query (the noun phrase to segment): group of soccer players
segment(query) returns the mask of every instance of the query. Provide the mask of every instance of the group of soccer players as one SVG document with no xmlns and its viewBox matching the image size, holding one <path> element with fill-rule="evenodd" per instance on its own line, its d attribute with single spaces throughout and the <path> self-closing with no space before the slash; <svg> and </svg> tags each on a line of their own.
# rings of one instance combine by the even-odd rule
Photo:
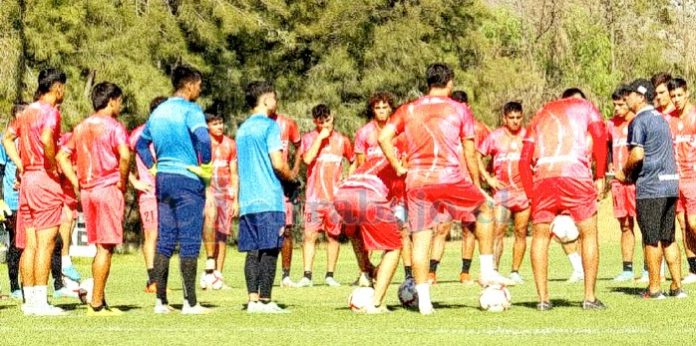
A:
<svg viewBox="0 0 696 346">
<path fill-rule="evenodd" d="M 374 302 L 363 310 L 367 313 L 387 313 L 384 296 L 401 259 L 406 276 L 415 279 L 420 314 L 434 313 L 430 292 L 453 220 L 462 223 L 462 283 L 473 283 L 469 273 L 476 242 L 479 246 L 480 284 L 516 285 L 525 282 L 519 272 L 527 246 L 528 226 L 532 223 L 531 262 L 541 310 L 552 309 L 547 283 L 550 224 L 557 215 L 570 215 L 581 233 L 577 243 L 562 244 L 574 269 L 570 281 L 585 281 L 584 309 L 606 308 L 594 295 L 598 263 L 597 200 L 603 196 L 606 169 L 617 174 L 611 183 L 615 217 L 620 221 L 623 269 L 616 281 L 633 280 L 634 219 L 637 215 L 635 182 L 623 175 L 631 146 L 643 146 L 627 141 L 629 125 L 639 110 L 630 108 L 627 98 L 636 93 L 648 98 L 641 88 L 622 86 L 612 95 L 615 116 L 607 122 L 579 88 L 567 89 L 560 98 L 544 105 L 525 128 L 522 103 L 512 101 L 503 105 L 501 126 L 491 131 L 473 116 L 465 92 L 454 90 L 454 71 L 445 64 L 431 64 L 426 71 L 428 94 L 397 107 L 392 94 L 379 91 L 369 98 L 367 112 L 371 120 L 355 133 L 355 143 L 334 128 L 335 115 L 325 103 L 311 109 L 315 129 L 301 136 L 295 121 L 277 112 L 276 90 L 266 82 L 250 82 L 245 97 L 252 114 L 237 133 L 237 142 L 226 135 L 222 115 L 203 112 L 195 102 L 201 92 L 202 75 L 195 69 L 181 65 L 172 72 L 173 96 L 153 99 L 148 121 L 128 134 L 117 118 L 121 112 L 123 90 L 109 81 L 95 85 L 90 98 L 95 112 L 75 126 L 72 133 L 62 134 L 59 108 L 65 94 L 66 74 L 53 68 L 41 71 L 34 103 L 13 110 L 14 119 L 3 136 L 5 175 L 4 195 L 19 194 L 10 210 L 16 211 L 10 221 L 14 247 L 21 249 L 21 259 L 9 262 L 13 295 L 23 299 L 22 310 L 26 315 L 61 315 L 65 311 L 47 302 L 47 286 L 50 267 L 59 261 L 64 269 L 52 272 L 55 280 L 80 279 L 67 255 L 79 197 L 89 240 L 98 249 L 92 265 L 94 284 L 88 315 L 119 315 L 123 312 L 106 304 L 105 291 L 114 248 L 123 241 L 124 195 L 129 182 L 137 192 L 143 232 L 143 250 L 148 277 L 145 292 L 156 293 L 155 313 L 171 313 L 166 294 L 170 259 L 178 245 L 184 296 L 183 314 L 210 313 L 196 298 L 197 263 L 201 244 L 207 256 L 199 284 L 205 289 L 226 288 L 222 275 L 233 218 L 240 217 L 239 250 L 248 253 L 244 270 L 249 296 L 248 313 L 287 313 L 270 298 L 278 254 L 282 257 L 282 287 L 313 286 L 313 262 L 319 233 L 327 234 L 327 286 L 341 286 L 334 277 L 341 233 L 351 240 L 361 273 L 356 283 L 375 286 Z M 684 233 L 684 245 L 690 270 L 683 283 L 696 282 L 696 153 L 696 110 L 689 102 L 686 81 L 662 73 L 653 78 L 657 110 L 664 114 L 672 133 L 679 178 L 678 220 Z M 307 167 L 304 207 L 303 277 L 295 283 L 290 277 L 294 207 L 298 202 L 298 175 L 301 163 Z M 515 234 L 510 277 L 498 273 L 504 237 L 511 221 Z M 380 264 L 374 266 L 370 261 L 371 251 L 383 251 Z M 671 287 L 670 295 L 685 297 L 680 281 Z M 660 297 L 651 278 L 646 298 Z M 136 169 L 130 172 L 131 153 L 135 153 Z M 55 245 L 63 256 L 52 260 Z M 21 292 L 17 279 L 17 265 L 21 273 Z M 660 239 L 667 255 L 667 239 Z M 644 238 L 647 254 L 652 247 Z"/>
</svg>

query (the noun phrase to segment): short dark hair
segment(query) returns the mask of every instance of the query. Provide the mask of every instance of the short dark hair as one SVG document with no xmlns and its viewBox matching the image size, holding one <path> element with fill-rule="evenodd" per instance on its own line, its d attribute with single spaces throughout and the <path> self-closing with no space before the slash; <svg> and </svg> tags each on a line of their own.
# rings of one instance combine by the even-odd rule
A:
<svg viewBox="0 0 696 346">
<path fill-rule="evenodd" d="M 27 103 L 23 102 L 18 102 L 14 104 L 13 105 L 11 111 L 11 115 L 13 118 L 17 117 L 18 114 L 25 110 L 28 105 Z"/>
<path fill-rule="evenodd" d="M 110 100 L 116 99 L 122 96 L 122 91 L 120 87 L 115 84 L 108 82 L 101 82 L 93 87 L 91 95 L 91 99 L 94 110 L 97 111 L 107 107 Z"/>
<path fill-rule="evenodd" d="M 463 103 L 468 104 L 468 94 L 463 90 L 455 90 L 457 91 L 453 91 L 450 97 L 454 100 L 460 103 Z"/>
<path fill-rule="evenodd" d="M 447 65 L 443 63 L 435 63 L 428 66 L 426 73 L 427 84 L 429 88 L 436 87 L 442 88 L 446 86 L 454 77 L 454 71 Z"/>
<path fill-rule="evenodd" d="M 220 120 L 224 122 L 224 118 L 222 114 L 211 112 L 207 112 L 206 111 L 205 116 L 206 123 L 210 123 L 217 120 Z"/>
<path fill-rule="evenodd" d="M 571 87 L 563 91 L 561 98 L 567 98 L 571 97 L 575 95 L 579 95 L 584 99 L 586 99 L 586 96 L 584 92 L 579 88 L 575 87 Z"/>
<path fill-rule="evenodd" d="M 267 81 L 253 81 L 248 83 L 245 89 L 245 102 L 248 107 L 251 108 L 258 106 L 258 103 L 262 95 L 270 93 L 275 93 L 275 90 L 273 84 Z"/>
<path fill-rule="evenodd" d="M 677 77 L 672 79 L 667 83 L 667 87 L 669 91 L 672 91 L 676 89 L 681 88 L 685 91 L 689 90 L 688 89 L 686 80 L 680 77 Z"/>
<path fill-rule="evenodd" d="M 368 118 L 373 118 L 374 114 L 373 110 L 374 106 L 381 102 L 387 103 L 393 111 L 396 107 L 395 98 L 393 94 L 389 92 L 385 91 L 378 91 L 371 95 L 368 101 L 367 108 L 367 112 Z"/>
<path fill-rule="evenodd" d="M 630 95 L 631 90 L 629 89 L 627 85 L 623 84 L 616 88 L 612 94 L 612 100 L 616 101 L 623 100 L 624 97 L 628 96 L 629 93 Z"/>
<path fill-rule="evenodd" d="M 154 98 L 153 98 L 150 103 L 149 106 L 149 113 L 151 113 L 161 104 L 165 102 L 168 98 L 164 96 L 158 96 Z"/>
<path fill-rule="evenodd" d="M 66 74 L 62 71 L 58 69 L 52 68 L 48 68 L 40 71 L 38 78 L 38 84 L 35 96 L 37 98 L 49 92 L 55 83 L 65 84 L 67 80 Z"/>
<path fill-rule="evenodd" d="M 503 107 L 503 115 L 507 115 L 513 112 L 518 112 L 522 113 L 523 111 L 522 103 L 517 101 L 511 101 L 506 103 Z"/>
<path fill-rule="evenodd" d="M 186 65 L 180 65 L 173 70 L 171 74 L 171 78 L 172 84 L 175 90 L 179 90 L 183 89 L 186 84 L 190 83 L 194 83 L 202 80 L 202 76 L 201 72 L 194 68 Z"/>
<path fill-rule="evenodd" d="M 325 104 L 319 104 L 314 107 L 313 107 L 311 111 L 313 119 L 325 119 L 331 116 L 331 112 L 329 107 Z"/>
<path fill-rule="evenodd" d="M 669 82 L 672 78 L 671 74 L 670 74 L 666 72 L 659 72 L 651 77 L 651 82 L 656 89 L 658 85 L 670 83 Z"/>
</svg>

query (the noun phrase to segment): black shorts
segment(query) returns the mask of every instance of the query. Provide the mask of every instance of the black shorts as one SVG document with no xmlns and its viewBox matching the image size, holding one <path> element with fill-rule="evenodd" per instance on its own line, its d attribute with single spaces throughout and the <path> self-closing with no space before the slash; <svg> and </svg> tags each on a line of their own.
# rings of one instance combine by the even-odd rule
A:
<svg viewBox="0 0 696 346">
<path fill-rule="evenodd" d="M 642 234 L 644 245 L 656 246 L 660 241 L 665 246 L 675 241 L 675 210 L 677 197 L 668 197 L 666 198 L 659 198 L 637 199 L 636 203 L 637 217 L 637 221 Z"/>
<path fill-rule="evenodd" d="M 238 251 L 243 252 L 247 252 L 256 250 L 277 249 L 282 247 L 285 224 L 285 212 L 275 211 L 246 214 L 240 217 L 239 224 Z"/>
</svg>

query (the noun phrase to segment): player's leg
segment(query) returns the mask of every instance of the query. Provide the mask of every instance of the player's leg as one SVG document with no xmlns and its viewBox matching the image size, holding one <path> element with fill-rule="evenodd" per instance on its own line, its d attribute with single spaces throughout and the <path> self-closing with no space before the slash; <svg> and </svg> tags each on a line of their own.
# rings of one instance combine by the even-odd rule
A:
<svg viewBox="0 0 696 346">
<path fill-rule="evenodd" d="M 412 233 L 412 240 L 413 244 L 412 255 L 412 260 L 413 274 L 419 298 L 419 311 L 423 314 L 430 314 L 434 311 L 432 307 L 432 303 L 430 297 L 430 286 L 427 281 L 428 277 L 429 267 L 430 250 L 433 236 L 433 229 L 425 229 Z M 411 219 L 410 214 L 408 219 Z"/>
<path fill-rule="evenodd" d="M 494 233 L 494 260 L 496 268 L 500 268 L 500 261 L 504 248 L 504 238 L 509 225 L 510 221 L 512 217 L 510 210 L 499 204 L 496 204 L 494 208 L 494 220 L 495 224 Z"/>
<path fill-rule="evenodd" d="M 199 216 L 204 213 L 205 203 L 205 188 L 202 182 L 197 179 L 181 178 L 177 177 L 171 182 L 176 184 L 178 191 L 171 193 L 174 197 L 174 214 L 178 231 L 178 241 L 180 248 L 180 266 L 183 279 L 184 301 L 182 314 L 199 314 L 210 313 L 209 309 L 202 307 L 198 302 L 196 292 L 196 284 L 197 262 L 200 250 L 202 238 L 201 230 L 203 226 L 203 219 Z"/>
<path fill-rule="evenodd" d="M 291 279 L 290 275 L 292 260 L 294 241 L 293 237 L 294 221 L 294 206 L 286 197 L 285 202 L 285 223 L 286 225 L 283 232 L 283 244 L 281 250 L 281 254 L 282 262 L 281 266 L 282 272 L 282 276 L 281 287 L 295 287 L 295 283 Z"/>
<path fill-rule="evenodd" d="M 370 260 L 369 252 L 366 250 L 361 233 L 357 228 L 360 226 L 349 225 L 345 225 L 345 233 L 348 237 L 351 243 L 357 262 L 359 268 L 361 272 L 359 277 L 353 284 L 353 286 L 372 286 L 373 273 L 375 269 Z"/>
<path fill-rule="evenodd" d="M 634 220 L 632 216 L 625 216 L 627 217 L 617 218 L 621 229 L 621 238 L 620 242 L 621 246 L 622 264 L 622 273 L 615 277 L 613 281 L 627 281 L 633 279 L 633 258 L 635 245 Z"/>
<path fill-rule="evenodd" d="M 28 310 L 24 308 L 32 309 L 36 304 L 35 293 L 36 279 L 34 275 L 34 265 L 37 249 L 36 229 L 27 227 L 18 231 L 20 232 L 25 232 L 24 237 L 24 248 L 21 254 L 19 263 L 24 301 L 22 308 L 25 314 L 32 313 Z"/>
<path fill-rule="evenodd" d="M 473 221 L 468 223 L 462 223 L 461 257 L 462 261 L 462 265 L 460 275 L 460 283 L 467 284 L 465 285 L 473 284 L 470 274 L 470 270 L 475 249 L 476 242 L 475 229 L 476 224 Z"/>
<path fill-rule="evenodd" d="M 61 221 L 59 228 L 59 235 L 61 240 L 60 255 L 62 274 L 74 281 L 80 281 L 80 275 L 73 265 L 69 254 L 69 250 L 72 232 L 74 228 L 76 215 L 74 213 L 71 207 L 66 203 L 63 207 Z"/>
<path fill-rule="evenodd" d="M 531 247 L 531 257 L 532 267 L 539 303 L 538 308 L 543 310 L 545 308 L 545 304 L 550 304 L 550 301 L 548 289 L 548 251 L 550 240 L 550 230 L 549 223 L 535 223 L 533 227 Z"/>
<path fill-rule="evenodd" d="M 34 286 L 36 297 L 36 304 L 45 306 L 48 305 L 47 298 L 47 288 L 48 278 L 51 266 L 51 260 L 55 244 L 55 240 L 58 233 L 58 226 L 41 229 L 36 230 L 36 252 L 33 269 L 35 286 Z"/>
<path fill-rule="evenodd" d="M 480 274 L 479 283 L 483 286 L 494 283 L 515 286 L 516 282 L 499 274 L 495 267 L 493 249 L 495 225 L 493 211 L 494 206 L 491 200 L 485 200 L 480 206 L 476 215 L 476 224 L 475 232 L 479 247 Z"/>
<path fill-rule="evenodd" d="M 579 245 L 578 241 L 572 241 L 574 242 L 565 243 L 561 244 L 562 248 L 567 256 L 573 270 L 571 275 L 567 281 L 569 283 L 575 283 L 584 280 L 584 271 L 582 263 L 582 258 L 580 254 Z"/>
<path fill-rule="evenodd" d="M 398 250 L 386 250 L 379 265 L 374 286 L 375 292 L 375 296 L 373 302 L 375 307 L 381 307 L 386 308 L 384 305 L 384 299 L 386 295 L 386 292 L 392 280 L 400 259 L 401 251 L 397 249 Z"/>
<path fill-rule="evenodd" d="M 16 242 L 17 224 L 17 211 L 14 211 L 12 215 L 9 216 L 6 222 L 6 226 L 9 236 L 9 247 L 7 256 L 8 278 L 10 283 L 11 297 L 17 299 L 22 297 L 21 292 L 21 287 L 19 283 L 19 260 L 21 256 L 21 251 L 17 246 Z"/>
<path fill-rule="evenodd" d="M 585 302 L 595 302 L 596 300 L 595 291 L 599 260 L 599 245 L 597 233 L 597 214 L 577 223 L 577 225 L 580 234 L 579 240 L 581 243 L 582 261 L 584 272 L 584 298 Z"/>
<path fill-rule="evenodd" d="M 437 284 L 436 276 L 437 268 L 444 254 L 447 236 L 449 235 L 452 227 L 452 221 L 440 222 L 436 227 L 434 231 L 429 265 L 428 282 L 431 284 Z"/>
<path fill-rule="evenodd" d="M 154 261 L 157 243 L 158 227 L 157 200 L 153 197 L 144 197 L 140 196 L 138 201 L 139 205 L 139 209 L 143 231 L 143 241 L 142 250 L 147 272 L 148 279 L 146 285 L 145 292 L 150 293 L 157 293 L 157 287 L 154 275 Z"/>
<path fill-rule="evenodd" d="M 686 226 L 682 233 L 684 241 L 684 247 L 689 267 L 688 274 L 684 277 L 683 282 L 684 284 L 688 284 L 696 282 L 696 213 L 687 210 L 685 217 L 686 221 Z"/>
<path fill-rule="evenodd" d="M 519 270 L 523 261 L 526 250 L 528 228 L 531 212 L 531 208 L 527 208 L 523 210 L 515 212 L 513 217 L 514 233 L 514 238 L 512 266 L 511 278 L 519 283 L 523 283 L 523 280 L 519 273 Z"/>
<path fill-rule="evenodd" d="M 413 277 L 412 266 L 412 250 L 413 246 L 411 238 L 411 233 L 408 227 L 403 227 L 400 232 L 402 243 L 402 249 L 401 256 L 404 267 L 404 278 L 407 279 Z"/>
<path fill-rule="evenodd" d="M 318 231 L 311 229 L 306 228 L 304 233 L 303 242 L 303 271 L 304 269 L 303 277 L 297 284 L 298 287 L 307 287 L 312 286 L 312 270 L 316 247 L 316 243 L 318 236 Z"/>
<path fill-rule="evenodd" d="M 91 309 L 96 312 L 100 311 L 106 307 L 105 294 L 105 290 L 106 282 L 109 276 L 111 265 L 111 261 L 113 253 L 114 245 L 110 244 L 96 244 L 97 251 L 92 263 L 92 274 L 94 282 L 92 297 L 90 304 Z"/>
<path fill-rule="evenodd" d="M 208 284 L 215 280 L 213 276 L 216 266 L 215 252 L 216 246 L 215 235 L 215 225 L 217 218 L 218 209 L 216 200 L 210 188 L 207 188 L 205 194 L 204 218 L 202 235 L 206 257 L 204 272 L 201 278 L 201 288 L 205 289 L 208 288 Z"/>
<path fill-rule="evenodd" d="M 332 235 L 327 232 L 327 238 L 328 242 L 327 247 L 327 270 L 325 278 L 325 283 L 332 287 L 337 287 L 341 284 L 334 278 L 334 274 L 336 266 L 338 259 L 340 248 L 340 243 L 337 235 Z"/>
<path fill-rule="evenodd" d="M 54 287 L 53 298 L 59 298 L 72 295 L 69 290 L 63 290 L 64 286 L 62 268 L 62 260 L 61 256 L 63 244 L 62 238 L 60 234 L 60 227 L 59 229 L 59 233 L 55 240 L 55 243 L 51 258 L 51 275 L 54 281 Z"/>
<path fill-rule="evenodd" d="M 168 313 L 173 310 L 169 305 L 167 294 L 167 285 L 170 260 L 175 250 L 178 230 L 173 207 L 173 198 L 170 194 L 169 184 L 165 179 L 169 179 L 170 175 L 161 173 L 156 176 L 156 183 L 158 223 L 158 233 L 156 239 L 156 248 L 153 265 L 153 275 L 156 285 L 156 304 L 154 310 L 155 313 Z"/>
</svg>

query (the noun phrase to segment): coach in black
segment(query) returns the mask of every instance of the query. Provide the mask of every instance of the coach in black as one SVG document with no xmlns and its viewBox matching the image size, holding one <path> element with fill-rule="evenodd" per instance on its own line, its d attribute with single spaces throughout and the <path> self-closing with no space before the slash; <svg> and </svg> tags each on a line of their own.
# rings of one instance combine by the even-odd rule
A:
<svg viewBox="0 0 696 346">
<path fill-rule="evenodd" d="M 660 267 L 663 256 L 667 261 L 672 278 L 669 295 L 678 298 L 685 298 L 686 294 L 681 287 L 681 262 L 679 248 L 675 241 L 675 207 L 678 194 L 678 177 L 670 129 L 668 124 L 659 112 L 652 107 L 655 91 L 652 83 L 644 79 L 638 79 L 629 86 L 630 93 L 625 99 L 628 106 L 637 115 L 628 126 L 629 157 L 623 171 L 616 174 L 619 181 L 636 180 L 637 220 L 642 233 L 645 255 L 649 276 L 649 286 L 643 296 L 646 299 L 664 299 L 665 295 L 661 292 L 660 281 Z"/>
</svg>

